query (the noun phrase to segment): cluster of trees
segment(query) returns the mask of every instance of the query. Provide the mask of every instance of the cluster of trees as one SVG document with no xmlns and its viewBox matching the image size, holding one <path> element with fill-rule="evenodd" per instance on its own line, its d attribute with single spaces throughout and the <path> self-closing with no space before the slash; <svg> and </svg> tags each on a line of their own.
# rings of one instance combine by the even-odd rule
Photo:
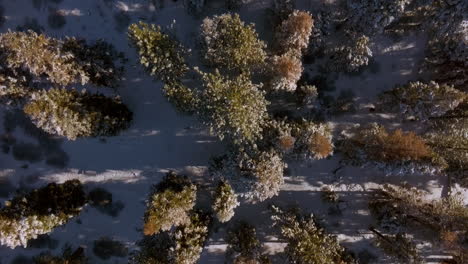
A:
<svg viewBox="0 0 468 264">
<path fill-rule="evenodd" d="M 409 230 L 416 226 L 433 233 L 433 236 L 438 244 L 452 255 L 456 263 L 466 263 L 468 250 L 464 242 L 468 231 L 468 210 L 465 206 L 462 195 L 456 194 L 452 194 L 444 198 L 434 200 L 430 200 L 425 197 L 428 194 L 423 191 L 405 186 L 385 185 L 382 189 L 376 190 L 369 203 L 370 210 L 376 218 L 380 227 L 385 230 L 393 234 L 393 236 L 382 236 L 374 227 L 373 231 L 379 235 L 381 243 L 397 254 L 398 257 L 406 260 L 410 259 L 420 259 L 418 252 L 412 247 L 408 237 L 402 231 L 402 226 Z M 389 245 L 389 241 L 395 243 Z"/>
<path fill-rule="evenodd" d="M 291 10 L 287 13 L 281 12 L 277 14 L 278 19 L 274 50 L 267 50 L 264 42 L 259 39 L 253 24 L 248 25 L 242 22 L 238 14 L 226 14 L 205 18 L 200 28 L 201 54 L 207 70 L 202 71 L 197 67 L 189 67 L 185 59 L 187 52 L 172 33 L 167 32 L 156 26 L 143 23 L 134 24 L 129 27 L 129 39 L 136 48 L 140 56 L 140 61 L 149 72 L 164 83 L 163 93 L 179 111 L 196 115 L 203 123 L 207 125 L 212 133 L 228 143 L 229 152 L 214 163 L 211 174 L 232 187 L 232 193 L 226 189 L 226 199 L 231 202 L 221 209 L 218 204 L 212 206 L 220 213 L 219 217 L 226 220 L 232 217 L 232 209 L 237 205 L 236 196 L 250 202 L 262 201 L 277 195 L 283 181 L 283 172 L 286 167 L 285 159 L 292 158 L 319 159 L 327 157 L 334 151 L 330 132 L 326 125 L 309 120 L 277 119 L 269 109 L 270 104 L 269 95 L 279 90 L 294 92 L 303 69 L 301 59 L 303 53 L 307 47 L 313 28 L 313 17 L 306 11 Z M 316 96 L 316 90 L 312 87 L 305 87 L 299 92 L 292 95 L 303 101 Z M 188 80 L 187 75 L 191 70 L 196 76 L 195 82 L 202 84 L 193 88 L 194 80 Z M 252 81 L 266 77 L 272 80 L 264 83 L 257 83 Z M 262 71 L 268 61 L 272 63 L 269 71 Z"/>
<path fill-rule="evenodd" d="M 8 32 L 0 35 L 1 64 L 0 69 L 0 96 L 3 102 L 19 107 L 23 107 L 25 112 L 38 127 L 52 134 L 64 136 L 72 140 L 81 137 L 115 135 L 121 130 L 126 129 L 132 119 L 132 113 L 121 101 L 119 97 L 106 97 L 100 94 L 80 93 L 70 86 L 90 84 L 98 86 L 116 87 L 122 78 L 124 58 L 122 53 L 118 52 L 109 44 L 101 40 L 89 45 L 84 39 L 68 38 L 63 40 L 48 37 L 29 30 L 28 32 Z"/>
<path fill-rule="evenodd" d="M 50 233 L 55 228 L 68 222 L 73 217 L 79 214 L 86 201 L 86 197 L 81 184 L 78 180 L 72 180 L 61 184 L 52 183 L 42 188 L 33 191 L 27 194 L 18 196 L 6 202 L 4 207 L 0 208 L 0 244 L 13 248 L 20 246 L 26 247 L 28 241 L 35 238 L 39 235 Z"/>
</svg>

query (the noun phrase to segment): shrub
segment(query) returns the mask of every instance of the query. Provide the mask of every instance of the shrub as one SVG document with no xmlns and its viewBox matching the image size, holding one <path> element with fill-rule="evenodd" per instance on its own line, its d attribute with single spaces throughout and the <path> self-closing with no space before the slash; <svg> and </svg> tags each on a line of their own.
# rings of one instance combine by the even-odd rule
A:
<svg viewBox="0 0 468 264">
<path fill-rule="evenodd" d="M 225 67 L 229 69 L 243 70 L 248 70 L 259 66 L 263 64 L 266 57 L 266 54 L 264 50 L 266 46 L 263 41 L 259 40 L 253 24 L 246 25 L 240 19 L 239 14 L 225 14 L 211 18 L 205 18 L 201 26 L 201 33 L 203 49 L 203 56 L 207 63 L 215 67 Z"/>
<path fill-rule="evenodd" d="M 227 254 L 234 257 L 233 264 L 242 264 L 253 263 L 251 264 L 269 263 L 269 260 L 267 256 L 261 255 L 261 244 L 256 235 L 255 227 L 243 221 L 241 221 L 236 223 L 233 227 L 228 230 L 226 240 L 228 246 L 227 250 Z"/>
<path fill-rule="evenodd" d="M 392 132 L 389 132 L 383 127 L 373 123 L 370 126 L 358 129 L 355 134 L 345 140 L 341 146 L 342 151 L 346 160 L 357 165 L 364 165 L 371 164 L 391 173 L 429 173 L 433 173 L 445 169 L 446 165 L 444 160 L 434 153 L 424 140 L 413 132 L 404 132 L 399 129 Z"/>
<path fill-rule="evenodd" d="M 54 256 L 49 252 L 44 252 L 39 255 L 34 257 L 33 260 L 35 264 L 87 264 L 88 260 L 85 255 L 84 248 L 80 247 L 73 252 L 70 246 L 66 246 L 63 251 L 61 256 Z"/>
<path fill-rule="evenodd" d="M 88 77 L 90 82 L 96 85 L 101 86 L 116 87 L 121 79 L 124 71 L 123 63 L 126 61 L 123 53 L 116 50 L 113 45 L 108 43 L 103 40 L 97 40 L 94 44 L 89 44 L 83 39 L 77 39 L 73 37 L 71 38 L 67 38 L 63 43 L 62 51 L 64 52 L 73 54 L 76 63 L 80 65 Z M 118 58 L 121 63 L 117 66 L 115 62 Z"/>
<path fill-rule="evenodd" d="M 151 235 L 159 233 L 161 231 L 166 231 L 170 230 L 172 226 L 178 226 L 183 224 L 187 224 L 190 220 L 189 216 L 189 212 L 195 204 L 196 194 L 196 186 L 190 183 L 187 177 L 183 176 L 179 176 L 170 171 L 160 183 L 154 186 L 151 194 L 149 200 L 145 214 L 144 233 L 146 235 Z"/>
<path fill-rule="evenodd" d="M 234 209 L 240 204 L 237 200 L 237 196 L 231 186 L 227 182 L 221 181 L 218 185 L 214 197 L 214 201 L 212 206 L 213 210 L 216 214 L 216 216 L 220 222 L 226 222 L 230 220 L 234 215 Z"/>
<path fill-rule="evenodd" d="M 77 180 L 73 180 L 60 184 L 52 183 L 23 196 L 19 196 L 5 203 L 5 207 L 0 209 L 0 244 L 13 248 L 21 245 L 26 247 L 28 240 L 36 238 L 39 235 L 49 233 L 56 227 L 64 224 L 72 217 L 78 214 L 86 201 L 81 183 Z"/>
<path fill-rule="evenodd" d="M 279 227 L 282 235 L 287 243 L 285 250 L 286 255 L 291 263 L 303 263 L 326 264 L 334 263 L 339 264 L 346 263 L 350 263 L 349 258 L 345 253 L 345 249 L 337 242 L 336 238 L 326 233 L 322 228 L 318 227 L 312 215 L 303 215 L 296 209 L 285 211 L 275 206 L 272 206 L 272 219 L 275 226 Z"/>
<path fill-rule="evenodd" d="M 89 78 L 81 66 L 75 60 L 73 54 L 66 52 L 62 50 L 62 42 L 56 39 L 49 38 L 43 34 L 39 35 L 31 30 L 26 32 L 9 32 L 0 35 L 0 48 L 3 52 L 2 60 L 9 68 L 26 69 L 34 75 L 38 77 L 45 75 L 50 82 L 62 85 L 66 85 L 78 82 L 84 84 L 88 82 Z"/>
<path fill-rule="evenodd" d="M 291 52 L 294 54 L 300 54 L 307 48 L 309 43 L 309 39 L 312 33 L 314 20 L 309 12 L 303 11 L 294 10 L 288 17 L 287 19 L 283 21 L 277 30 L 276 35 L 276 40 L 279 47 L 280 53 L 284 53 Z"/>
<path fill-rule="evenodd" d="M 129 39 L 136 48 L 140 57 L 140 62 L 148 70 L 150 74 L 155 76 L 165 82 L 175 81 L 181 78 L 188 70 L 184 57 L 185 53 L 186 53 L 178 41 L 169 35 L 162 32 L 160 27 L 154 25 L 150 25 L 140 21 L 139 23 L 130 25 L 128 35 Z"/>
<path fill-rule="evenodd" d="M 419 120 L 424 121 L 431 117 L 443 116 L 446 112 L 455 108 L 468 96 L 448 85 L 440 85 L 434 82 L 425 83 L 419 82 L 409 82 L 407 85 L 397 87 L 389 91 L 385 92 L 380 96 L 380 100 L 383 106 L 393 111 L 398 111 L 403 116 L 407 118 L 414 117 Z"/>
<path fill-rule="evenodd" d="M 201 116 L 203 120 L 217 136 L 221 139 L 227 138 L 237 144 L 252 142 L 259 138 L 262 130 L 262 126 L 267 116 L 267 102 L 259 86 L 252 83 L 248 74 L 242 74 L 234 78 L 230 79 L 221 75 L 217 70 L 215 73 L 206 74 L 202 74 L 203 82 L 203 90 L 201 96 Z"/>
<path fill-rule="evenodd" d="M 270 72 L 271 76 L 271 86 L 273 90 L 295 91 L 303 70 L 302 63 L 298 58 L 288 53 L 279 56 L 274 56 L 272 59 Z"/>
<path fill-rule="evenodd" d="M 119 98 L 108 98 L 99 94 L 80 93 L 75 90 L 57 89 L 54 88 L 47 91 L 44 90 L 34 93 L 31 100 L 24 108 L 25 112 L 38 127 L 49 133 L 64 136 L 69 139 L 74 140 L 79 137 L 104 136 L 115 135 L 121 130 L 128 128 L 129 124 L 132 119 L 132 114 Z"/>
<path fill-rule="evenodd" d="M 333 49 L 328 53 L 331 53 L 330 60 L 328 63 L 328 67 L 330 70 L 337 71 L 355 72 L 359 70 L 362 66 L 368 65 L 369 59 L 373 56 L 372 52 L 369 47 L 369 38 L 364 35 L 359 36 L 350 36 L 351 41 L 346 45 L 341 46 Z"/>
</svg>

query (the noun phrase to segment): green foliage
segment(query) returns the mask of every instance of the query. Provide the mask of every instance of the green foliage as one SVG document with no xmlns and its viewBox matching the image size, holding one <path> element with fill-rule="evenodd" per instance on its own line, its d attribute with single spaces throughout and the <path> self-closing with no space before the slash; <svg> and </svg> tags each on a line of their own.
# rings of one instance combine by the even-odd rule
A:
<svg viewBox="0 0 468 264">
<path fill-rule="evenodd" d="M 346 161 L 361 166 L 368 164 L 372 164 L 390 173 L 408 174 L 416 172 L 431 173 L 441 171 L 447 167 L 446 161 L 433 151 L 426 140 L 413 132 L 405 132 L 400 129 L 393 131 L 388 131 L 383 126 L 373 123 L 367 126 L 356 128 L 352 135 L 342 141 L 340 145 L 340 150 L 343 154 Z"/>
<path fill-rule="evenodd" d="M 400 112 L 400 114 L 407 118 L 412 117 L 424 121 L 431 117 L 441 116 L 447 112 L 457 107 L 461 102 L 467 98 L 466 94 L 448 85 L 440 85 L 432 81 L 428 83 L 416 82 L 410 82 L 405 85 L 397 87 L 389 91 L 384 92 L 380 97 L 380 100 L 384 107 L 390 110 Z"/>
<path fill-rule="evenodd" d="M 132 257 L 129 259 L 129 263 L 134 264 L 170 264 L 170 255 L 171 250 L 174 246 L 174 241 L 169 233 L 166 232 L 151 236 L 145 236 L 142 240 L 137 243 L 140 248 L 138 251 L 134 252 Z"/>
<path fill-rule="evenodd" d="M 203 249 L 204 244 L 208 236 L 211 219 L 209 215 L 200 211 L 196 211 L 191 213 L 189 222 L 177 227 L 173 235 L 173 238 L 175 242 L 175 247 L 172 249 L 171 256 L 173 263 L 179 264 L 196 264 Z"/>
<path fill-rule="evenodd" d="M 265 97 L 259 86 L 252 83 L 248 74 L 242 74 L 231 79 L 223 76 L 217 71 L 214 73 L 202 73 L 203 85 L 203 90 L 201 96 L 201 116 L 203 120 L 217 136 L 221 139 L 227 138 L 236 144 L 252 142 L 259 138 L 262 130 L 262 126 L 267 116 L 267 108 L 268 102 Z"/>
<path fill-rule="evenodd" d="M 172 81 L 164 84 L 163 92 L 166 97 L 175 107 L 179 111 L 183 113 L 192 113 L 196 112 L 199 107 L 200 100 L 199 95 L 196 90 L 189 88 L 180 82 L 177 81 L 173 82 Z"/>
<path fill-rule="evenodd" d="M 226 222 L 230 220 L 234 215 L 234 209 L 240 204 L 237 200 L 237 196 L 231 186 L 226 181 L 221 181 L 218 185 L 215 192 L 214 197 L 212 208 L 216 215 L 216 216 L 220 222 Z"/>
<path fill-rule="evenodd" d="M 330 60 L 327 66 L 330 70 L 337 71 L 356 72 L 362 67 L 368 65 L 369 59 L 373 56 L 372 52 L 369 47 L 370 41 L 368 37 L 364 35 L 349 36 L 350 41 L 345 45 L 337 47 L 330 51 Z"/>
<path fill-rule="evenodd" d="M 225 179 L 235 186 L 237 193 L 248 201 L 253 203 L 263 201 L 272 197 L 278 195 L 281 186 L 284 182 L 283 174 L 286 166 L 281 157 L 276 151 L 272 150 L 265 151 L 253 150 L 245 150 L 243 151 L 233 151 L 217 159 L 215 159 L 210 169 L 214 177 Z"/>
<path fill-rule="evenodd" d="M 75 90 L 55 89 L 56 88 L 45 91 L 40 91 L 33 94 L 32 99 L 24 108 L 25 113 L 29 116 L 38 127 L 49 133 L 65 136 L 69 139 L 73 140 L 79 137 L 99 136 L 108 135 L 116 135 L 119 131 L 127 128 L 132 118 L 132 114 L 124 104 L 122 104 L 119 98 L 108 98 L 100 94 L 79 93 Z"/>
<path fill-rule="evenodd" d="M 24 68 L 36 76 L 40 76 L 45 75 L 50 82 L 62 85 L 66 85 L 78 82 L 82 84 L 88 82 L 89 78 L 84 70 L 75 60 L 72 54 L 62 50 L 62 42 L 56 39 L 49 38 L 42 34 L 39 35 L 31 30 L 26 32 L 9 32 L 0 35 L 0 50 L 2 50 L 2 60 L 8 68 Z"/>
<path fill-rule="evenodd" d="M 181 45 L 172 37 L 162 32 L 160 27 L 154 25 L 150 25 L 140 21 L 138 24 L 133 24 L 129 26 L 128 36 L 133 45 L 136 47 L 140 57 L 140 63 L 145 66 L 149 73 L 166 82 L 179 80 L 188 70 L 184 57 L 185 52 Z"/>
<path fill-rule="evenodd" d="M 89 78 L 89 81 L 94 84 L 99 86 L 116 87 L 121 79 L 124 71 L 123 63 L 125 62 L 124 53 L 116 51 L 113 45 L 108 43 L 103 40 L 98 40 L 92 44 L 87 44 L 85 39 L 78 39 L 71 37 L 73 38 L 67 38 L 63 43 L 62 51 L 64 52 L 73 54 L 76 63 L 79 64 L 86 73 Z M 115 65 L 117 59 L 121 60 L 119 66 Z"/>
<path fill-rule="evenodd" d="M 261 244 L 256 236 L 256 232 L 255 227 L 243 221 L 241 221 L 236 223 L 233 227 L 229 229 L 227 234 L 226 241 L 228 243 L 227 254 L 234 257 L 233 263 L 237 264 L 250 263 L 256 264 L 265 263 L 270 263 L 268 257 L 264 255 L 261 255 Z"/>
<path fill-rule="evenodd" d="M 64 224 L 72 217 L 79 213 L 86 200 L 81 183 L 77 180 L 73 180 L 60 184 L 52 183 L 42 188 L 35 190 L 28 194 L 16 197 L 11 200 L 6 202 L 4 207 L 0 209 L 0 244 L 13 248 L 20 245 L 27 246 L 27 241 L 36 237 L 41 234 L 45 234 L 50 232 L 56 227 Z"/>
<path fill-rule="evenodd" d="M 74 251 L 72 251 L 71 247 L 67 246 L 63 251 L 62 255 L 60 256 L 55 256 L 48 252 L 41 253 L 40 255 L 34 257 L 33 260 L 35 264 L 85 264 L 89 263 L 84 253 L 84 248 L 80 247 Z"/>
<path fill-rule="evenodd" d="M 199 258 L 206 240 L 208 236 L 211 219 L 209 215 L 199 211 L 191 211 L 186 222 L 178 226 L 172 231 L 160 233 L 156 235 L 149 236 L 145 236 L 143 240 L 139 242 L 140 250 L 134 253 L 133 257 L 129 259 L 131 264 L 193 264 L 197 262 Z M 180 187 L 179 183 L 166 182 L 165 187 L 176 185 L 175 187 Z M 177 182 L 184 181 L 182 178 L 174 179 Z"/>
<path fill-rule="evenodd" d="M 423 263 L 419 252 L 415 244 L 407 234 L 401 232 L 394 235 L 383 235 L 379 233 L 376 238 L 376 245 L 380 248 L 387 254 L 396 258 L 404 263 L 415 264 L 419 264 Z"/>
<path fill-rule="evenodd" d="M 463 177 L 463 181 L 467 181 L 465 176 L 468 170 L 468 100 L 465 101 L 457 106 L 459 107 L 447 112 L 444 116 L 436 117 L 431 119 L 431 130 L 426 135 L 426 139 L 435 152 L 442 156 L 448 162 L 448 172 L 455 172 Z"/>
<path fill-rule="evenodd" d="M 170 171 L 160 183 L 154 186 L 145 214 L 144 235 L 151 235 L 156 234 L 162 231 L 166 231 L 170 230 L 172 226 L 177 226 L 188 223 L 190 221 L 189 212 L 195 204 L 196 194 L 197 189 L 195 185 L 191 184 L 187 177 L 179 176 Z"/>
<path fill-rule="evenodd" d="M 336 238 L 328 234 L 316 224 L 312 215 L 303 215 L 296 209 L 285 211 L 277 207 L 273 206 L 272 207 L 274 225 L 280 228 L 282 236 L 286 239 L 287 243 L 285 250 L 287 256 L 291 263 L 303 263 L 326 264 L 337 263 L 335 264 L 351 263 L 345 253 L 345 249 L 337 242 Z"/>
<path fill-rule="evenodd" d="M 225 67 L 229 69 L 233 69 L 245 71 L 258 67 L 264 63 L 266 55 L 264 50 L 266 46 L 264 42 L 258 39 L 258 35 L 255 31 L 254 24 L 246 25 L 240 19 L 239 14 L 225 14 L 211 18 L 205 18 L 201 27 L 201 35 L 203 47 L 202 51 L 205 59 L 209 64 L 215 67 Z"/>
</svg>

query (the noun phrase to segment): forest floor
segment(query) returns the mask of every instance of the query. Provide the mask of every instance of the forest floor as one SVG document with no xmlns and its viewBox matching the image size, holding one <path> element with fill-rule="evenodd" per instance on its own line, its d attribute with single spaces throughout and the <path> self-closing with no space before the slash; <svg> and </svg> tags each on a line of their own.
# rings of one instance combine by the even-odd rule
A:
<svg viewBox="0 0 468 264">
<path fill-rule="evenodd" d="M 36 29 L 54 37 L 76 36 L 90 40 L 103 39 L 111 43 L 129 59 L 125 67 L 125 79 L 117 90 L 101 89 L 105 93 L 117 93 L 134 113 L 134 120 L 131 127 L 116 137 L 81 139 L 70 141 L 48 135 L 35 128 L 21 112 L 5 108 L 0 109 L 0 135 L 12 135 L 16 142 L 9 148 L 4 147 L 0 155 L 0 203 L 11 198 L 17 190 L 32 189 L 50 182 L 61 182 L 76 178 L 82 180 L 88 191 L 98 186 L 112 193 L 112 204 L 104 208 L 86 206 L 82 213 L 67 224 L 58 228 L 27 249 L 0 247 L 0 263 L 28 263 L 28 257 L 46 250 L 58 253 L 65 244 L 85 247 L 91 263 L 127 263 L 126 254 L 105 259 L 96 256 L 93 246 L 94 241 L 104 237 L 122 242 L 130 253 L 136 247 L 135 243 L 141 239 L 145 200 L 152 184 L 158 183 L 168 169 L 184 173 L 199 182 L 209 181 L 206 171 L 211 157 L 224 152 L 225 146 L 209 133 L 195 118 L 179 115 L 161 94 L 162 83 L 148 76 L 138 62 L 136 52 L 129 44 L 125 30 L 129 24 L 142 20 L 167 27 L 175 21 L 175 33 L 186 47 L 196 50 L 198 29 L 203 17 L 226 12 L 221 0 L 208 0 L 206 11 L 200 17 L 188 14 L 182 1 L 112 0 L 0 0 L 7 21 L 1 27 L 1 32 L 14 31 L 19 27 Z M 234 220 L 244 219 L 255 226 L 267 253 L 273 256 L 274 263 L 285 263 L 284 259 L 275 255 L 283 249 L 284 243 L 272 235 L 270 218 L 267 207 L 272 203 L 283 205 L 298 205 L 307 211 L 312 212 L 321 220 L 328 231 L 336 235 L 340 241 L 366 263 L 399 263 L 384 256 L 380 250 L 373 246 L 373 235 L 369 228 L 374 222 L 367 207 L 368 195 L 381 184 L 406 182 L 428 191 L 432 197 L 441 197 L 447 193 L 447 180 L 445 176 L 385 176 L 382 172 L 369 168 L 364 169 L 348 166 L 341 167 L 339 154 L 327 159 L 306 163 L 289 164 L 284 186 L 278 196 L 265 202 L 250 205 L 244 204 L 237 208 Z M 388 115 L 369 112 L 368 105 L 374 102 L 378 93 L 408 81 L 419 79 L 418 66 L 424 54 L 425 35 L 414 34 L 398 39 L 380 36 L 372 39 L 373 62 L 365 70 L 355 75 L 340 74 L 329 88 L 332 95 L 345 95 L 355 100 L 355 111 L 333 117 L 329 120 L 336 136 L 345 128 L 359 123 L 378 122 L 394 127 L 406 127 Z M 266 14 L 272 2 L 265 0 L 253 0 L 240 7 L 241 20 L 255 23 L 261 39 L 270 39 L 272 30 Z M 223 239 L 227 225 L 218 227 L 209 239 L 199 263 L 223 263 L 226 244 Z M 339 194 L 340 202 L 336 205 L 323 202 L 320 189 L 328 185 Z M 299 1 L 295 8 L 313 11 L 313 7 L 324 3 L 320 0 Z M 430 246 L 421 244 L 422 252 L 428 263 L 437 258 L 438 252 L 424 250 Z M 317 64 L 308 64 L 305 69 L 311 75 L 316 74 Z M 460 188 L 467 198 L 465 189 Z"/>
</svg>

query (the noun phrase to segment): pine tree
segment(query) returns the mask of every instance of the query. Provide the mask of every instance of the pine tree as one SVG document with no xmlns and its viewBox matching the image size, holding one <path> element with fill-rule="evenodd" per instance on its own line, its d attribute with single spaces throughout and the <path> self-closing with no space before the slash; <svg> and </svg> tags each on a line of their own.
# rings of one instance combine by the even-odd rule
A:
<svg viewBox="0 0 468 264">
<path fill-rule="evenodd" d="M 36 238 L 39 235 L 48 233 L 58 226 L 65 224 L 71 218 L 79 214 L 86 201 L 85 195 L 81 183 L 77 180 L 71 180 L 61 184 L 52 183 L 42 188 L 33 191 L 25 195 L 18 196 L 11 200 L 6 202 L 4 207 L 0 209 L 0 244 L 13 248 L 21 245 L 26 248 L 28 240 Z"/>
<path fill-rule="evenodd" d="M 28 70 L 32 74 L 38 77 L 45 75 L 50 82 L 61 85 L 67 85 L 78 82 L 84 84 L 88 82 L 89 78 L 81 65 L 78 64 L 72 54 L 63 50 L 63 43 L 57 39 L 50 38 L 42 34 L 40 35 L 32 31 L 26 32 L 9 32 L 0 35 L 0 48 L 3 52 L 2 60 L 7 67 L 15 69 L 23 68 Z"/>
<path fill-rule="evenodd" d="M 370 35 L 383 32 L 386 27 L 403 15 L 407 7 L 413 0 L 397 0 L 393 1 L 379 0 L 347 0 L 346 4 L 348 16 L 346 26 L 353 31 L 360 32 Z"/>
<path fill-rule="evenodd" d="M 337 241 L 335 237 L 328 234 L 321 228 L 316 223 L 313 215 L 304 215 L 297 209 L 291 209 L 286 211 L 276 206 L 272 206 L 272 218 L 274 225 L 278 227 L 287 243 L 285 253 L 291 263 L 303 263 L 326 264 L 337 263 L 335 264 L 352 263 L 352 259 L 346 255 L 345 250 Z"/>
<path fill-rule="evenodd" d="M 439 172 L 446 168 L 446 162 L 438 155 L 433 150 L 424 139 L 413 132 L 404 132 L 399 129 L 392 131 L 387 131 L 383 126 L 373 123 L 368 126 L 357 129 L 352 136 L 344 139 L 340 147 L 346 161 L 356 165 L 364 166 L 369 165 L 376 166 L 390 174 L 395 173 L 400 174 L 423 173 L 432 173 Z"/>
<path fill-rule="evenodd" d="M 444 115 L 447 112 L 455 108 L 463 101 L 467 98 L 467 94 L 459 91 L 448 85 L 440 85 L 437 83 L 432 81 L 428 83 L 416 82 L 410 82 L 405 85 L 397 87 L 389 91 L 384 92 L 380 97 L 380 101 L 384 108 L 389 110 L 399 112 L 404 118 L 414 118 L 422 121 L 426 121 L 430 118 Z"/>
<path fill-rule="evenodd" d="M 348 44 L 337 47 L 328 52 L 330 55 L 330 60 L 327 65 L 330 70 L 337 71 L 356 72 L 362 67 L 368 65 L 369 59 L 373 56 L 371 51 L 369 47 L 369 38 L 364 35 L 352 35 Z"/>
<path fill-rule="evenodd" d="M 270 68 L 271 80 L 271 89 L 276 90 L 295 91 L 299 80 L 301 76 L 303 69 L 302 63 L 300 59 L 290 53 L 287 53 L 280 56 L 273 56 L 271 60 Z"/>
<path fill-rule="evenodd" d="M 468 55 L 466 51 L 468 48 L 468 42 L 466 38 L 468 31 L 466 27 L 458 32 L 452 32 L 448 34 L 440 36 L 438 35 L 429 41 L 425 61 L 424 69 L 429 71 L 432 75 L 432 78 L 439 83 L 443 84 L 452 85 L 456 88 L 468 93 Z"/>
<path fill-rule="evenodd" d="M 303 11 L 294 10 L 288 17 L 286 20 L 282 21 L 281 25 L 278 28 L 276 34 L 276 40 L 279 47 L 279 53 L 284 54 L 290 52 L 300 57 L 303 51 L 307 48 L 309 43 L 309 39 L 312 33 L 314 21 L 310 13 Z"/>
<path fill-rule="evenodd" d="M 161 182 L 153 187 L 153 190 L 150 196 L 145 214 L 144 233 L 146 235 L 151 235 L 159 233 L 161 231 L 168 231 L 174 226 L 188 224 L 190 221 L 189 211 L 194 207 L 197 187 L 191 183 L 186 176 L 180 176 L 170 171 Z"/>
<path fill-rule="evenodd" d="M 89 81 L 93 84 L 98 86 L 117 87 L 119 82 L 122 78 L 124 70 L 123 64 L 124 64 L 126 60 L 123 53 L 116 50 L 113 45 L 108 43 L 101 39 L 96 41 L 92 44 L 88 44 L 85 39 L 79 39 L 73 37 L 64 39 L 61 51 L 72 54 L 77 64 L 81 66 L 83 70 L 89 78 Z"/>
<path fill-rule="evenodd" d="M 167 34 L 163 33 L 159 26 L 151 25 L 140 21 L 139 23 L 130 25 L 128 33 L 128 37 L 139 53 L 140 59 L 140 63 L 147 69 L 150 74 L 155 76 L 165 82 L 175 81 L 179 80 L 189 70 L 184 57 L 186 52 L 179 42 L 173 37 Z"/>
<path fill-rule="evenodd" d="M 204 247 L 205 242 L 208 237 L 211 220 L 209 215 L 200 211 L 195 211 L 190 214 L 190 218 L 189 222 L 177 227 L 173 235 L 173 239 L 175 242 L 175 247 L 171 248 L 170 255 L 171 263 L 178 264 L 196 264 Z"/>
<path fill-rule="evenodd" d="M 445 113 L 443 116 L 430 118 L 430 125 L 431 127 L 425 137 L 432 148 L 448 162 L 448 171 L 462 177 L 462 181 L 466 182 L 466 174 L 468 170 L 468 100 L 466 100 L 454 109 Z"/>
<path fill-rule="evenodd" d="M 228 246 L 226 255 L 234 259 L 228 263 L 239 264 L 246 264 L 250 263 L 255 264 L 266 264 L 270 262 L 267 256 L 261 254 L 261 244 L 257 237 L 255 227 L 244 221 L 236 222 L 234 226 L 228 230 L 227 234 L 226 239 Z"/>
<path fill-rule="evenodd" d="M 264 42 L 258 39 L 258 35 L 255 30 L 253 24 L 246 25 L 240 19 L 239 14 L 224 14 L 210 18 L 205 18 L 201 26 L 201 35 L 203 48 L 202 53 L 207 63 L 215 67 L 225 67 L 228 69 L 232 69 L 246 71 L 256 68 L 263 64 L 267 55 L 264 50 L 266 46 Z"/>
<path fill-rule="evenodd" d="M 232 188 L 228 183 L 224 181 L 220 181 L 217 187 L 214 195 L 214 199 L 213 203 L 212 208 L 216 215 L 216 216 L 220 222 L 226 222 L 230 220 L 234 215 L 234 209 L 240 204 L 237 200 L 237 196 Z"/>
<path fill-rule="evenodd" d="M 79 93 L 75 90 L 58 89 L 53 89 L 39 91 L 33 94 L 31 100 L 24 108 L 25 112 L 38 127 L 49 133 L 61 135 L 73 140 L 79 137 L 101 136 L 116 135 L 119 131 L 127 128 L 132 118 L 132 114 L 125 105 L 122 104 L 119 98 L 108 98 L 100 94 Z"/>
<path fill-rule="evenodd" d="M 249 74 L 242 74 L 231 79 L 223 76 L 217 71 L 208 74 L 202 73 L 203 85 L 203 90 L 201 94 L 200 114 L 202 119 L 220 139 L 226 138 L 236 144 L 240 144 L 252 142 L 259 138 L 262 130 L 262 126 L 267 116 L 267 108 L 268 102 L 264 96 L 264 92 L 260 91 L 260 86 L 252 83 Z"/>
</svg>

